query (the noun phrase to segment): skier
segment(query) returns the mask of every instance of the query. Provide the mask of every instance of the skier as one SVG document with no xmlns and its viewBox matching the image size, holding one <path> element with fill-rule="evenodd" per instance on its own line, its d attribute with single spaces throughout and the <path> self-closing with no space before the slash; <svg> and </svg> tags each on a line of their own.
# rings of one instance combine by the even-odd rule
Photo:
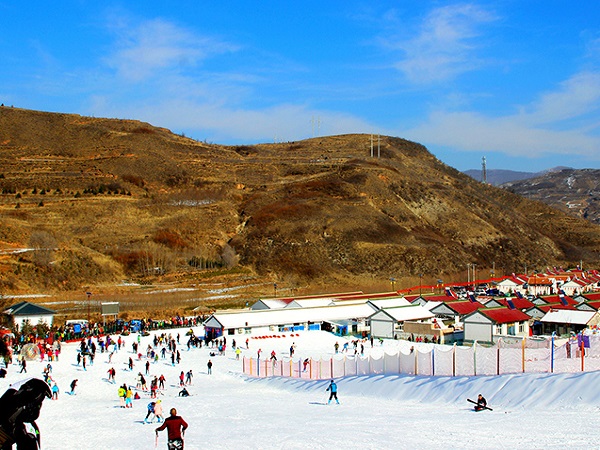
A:
<svg viewBox="0 0 600 450">
<path fill-rule="evenodd" d="M 26 366 L 26 361 L 25 356 L 22 356 L 21 359 L 21 369 L 20 373 L 24 373 L 23 372 L 27 373 Z"/>
<path fill-rule="evenodd" d="M 148 421 L 148 418 L 152 415 L 156 416 L 155 412 L 155 408 L 156 402 L 150 402 L 147 406 L 147 414 L 144 420 L 144 423 L 151 423 L 152 421 L 153 420 Z"/>
<path fill-rule="evenodd" d="M 185 382 L 184 384 L 184 378 L 185 376 L 183 371 L 182 370 L 179 376 L 179 380 L 180 380 L 179 384 L 180 386 L 184 386 Z"/>
<path fill-rule="evenodd" d="M 107 372 L 108 374 L 108 381 L 114 383 L 115 383 L 115 377 L 116 373 L 115 369 L 111 367 Z"/>
<path fill-rule="evenodd" d="M 52 386 L 51 390 L 52 392 L 52 399 L 54 400 L 58 400 L 58 397 L 59 389 L 56 383 L 55 382 Z"/>
<path fill-rule="evenodd" d="M 158 423 L 164 421 L 162 406 L 162 404 L 161 400 L 157 400 L 155 405 L 154 408 L 154 413 Z"/>
<path fill-rule="evenodd" d="M 486 409 L 487 405 L 487 401 L 486 400 L 482 395 L 483 394 L 479 394 L 477 399 L 477 403 L 474 408 L 476 410 L 474 411 L 479 411 L 483 409 Z"/>
<path fill-rule="evenodd" d="M 179 392 L 178 396 L 182 397 L 186 397 L 190 396 L 190 395 L 186 388 L 184 386 L 180 392 Z"/>
<path fill-rule="evenodd" d="M 339 401 L 337 397 L 337 385 L 334 381 L 333 379 L 332 379 L 326 391 L 330 391 L 330 395 L 329 397 L 328 404 L 330 404 L 331 400 L 335 398 L 337 404 L 339 404 Z"/>
<path fill-rule="evenodd" d="M 79 379 L 75 379 L 71 382 L 70 386 L 71 390 L 70 392 L 70 395 L 75 395 L 75 391 L 74 393 L 78 380 Z"/>
<path fill-rule="evenodd" d="M 164 384 L 166 380 L 163 374 L 161 374 L 158 380 L 159 382 L 159 387 L 160 389 L 164 389 L 165 388 L 165 384 Z"/>
<path fill-rule="evenodd" d="M 158 432 L 167 428 L 168 432 L 168 439 L 167 444 L 169 450 L 183 450 L 184 446 L 183 437 L 188 425 L 182 417 L 178 416 L 175 408 L 170 409 L 170 417 L 167 418 L 160 427 L 156 428 L 156 434 L 158 438 Z"/>
<path fill-rule="evenodd" d="M 121 408 L 125 408 L 126 406 L 125 401 L 127 393 L 127 387 L 125 384 L 118 388 L 118 393 L 120 405 Z"/>
<path fill-rule="evenodd" d="M 133 391 L 131 387 L 128 387 L 126 391 L 125 403 L 125 407 L 128 408 L 132 408 L 133 406 L 133 402 L 132 404 L 133 398 Z"/>
<path fill-rule="evenodd" d="M 306 358 L 303 362 L 303 372 L 306 372 L 308 364 L 309 364 L 309 358 Z"/>
<path fill-rule="evenodd" d="M 192 379 L 193 375 L 192 370 L 191 368 L 186 374 L 186 377 L 185 384 L 192 384 Z"/>
</svg>

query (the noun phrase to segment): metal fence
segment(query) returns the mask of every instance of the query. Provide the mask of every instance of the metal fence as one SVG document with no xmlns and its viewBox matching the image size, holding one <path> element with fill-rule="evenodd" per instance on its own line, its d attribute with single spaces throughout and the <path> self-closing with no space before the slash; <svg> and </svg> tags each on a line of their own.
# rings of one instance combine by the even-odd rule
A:
<svg viewBox="0 0 600 450">
<path fill-rule="evenodd" d="M 279 361 L 259 358 L 243 358 L 243 372 L 249 376 L 260 377 L 270 377 L 275 376 L 317 380 L 350 376 L 403 374 L 429 376 L 464 376 L 495 375 L 517 373 L 569 373 L 600 370 L 600 335 L 592 335 L 569 341 L 557 347 L 552 339 L 543 344 L 526 338 L 517 344 L 501 342 L 491 347 L 484 346 L 477 343 L 470 347 L 415 343 L 407 342 L 399 344 L 397 351 L 389 353 L 381 347 L 380 352 L 375 349 L 365 356 L 357 355 L 337 354 L 327 358 L 316 359 L 310 358 L 304 359 L 285 358 Z"/>
</svg>

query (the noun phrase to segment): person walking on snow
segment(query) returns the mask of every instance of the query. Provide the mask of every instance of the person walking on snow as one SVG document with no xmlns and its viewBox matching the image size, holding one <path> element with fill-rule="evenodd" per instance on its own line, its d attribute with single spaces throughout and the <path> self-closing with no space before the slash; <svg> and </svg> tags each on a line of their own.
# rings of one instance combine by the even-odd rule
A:
<svg viewBox="0 0 600 450">
<path fill-rule="evenodd" d="M 168 439 L 167 444 L 169 450 L 183 450 L 184 446 L 183 436 L 188 426 L 184 419 L 177 415 L 177 410 L 173 407 L 170 411 L 170 416 L 164 421 L 162 425 L 155 430 L 157 437 L 159 432 L 167 428 L 168 432 Z"/>
<path fill-rule="evenodd" d="M 209 359 L 208 363 L 207 364 L 208 374 L 212 374 L 212 366 L 213 364 L 211 360 Z"/>
<path fill-rule="evenodd" d="M 330 395 L 329 397 L 328 404 L 330 404 L 331 400 L 335 398 L 337 404 L 339 404 L 339 401 L 337 397 L 337 385 L 334 381 L 333 379 L 332 379 L 326 391 L 330 391 Z"/>
</svg>

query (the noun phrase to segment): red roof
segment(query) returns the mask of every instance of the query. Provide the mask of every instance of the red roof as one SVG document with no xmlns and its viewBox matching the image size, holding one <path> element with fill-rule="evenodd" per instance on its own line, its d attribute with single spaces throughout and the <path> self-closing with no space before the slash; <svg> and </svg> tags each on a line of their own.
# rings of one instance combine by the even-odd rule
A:
<svg viewBox="0 0 600 450">
<path fill-rule="evenodd" d="M 545 312 L 547 312 L 551 310 L 557 310 L 561 309 L 568 310 L 574 310 L 578 309 L 576 307 L 572 305 L 568 305 L 566 306 L 559 303 L 558 304 L 552 303 L 554 304 L 540 305 L 536 305 L 539 309 Z"/>
<path fill-rule="evenodd" d="M 593 301 L 600 300 L 600 292 L 596 292 L 598 293 L 583 294 L 583 298 L 584 297 L 589 301 Z"/>
<path fill-rule="evenodd" d="M 485 308 L 478 311 L 490 319 L 495 323 L 499 324 L 501 323 L 522 322 L 530 320 L 530 316 L 523 312 L 517 309 L 513 310 L 506 308 Z"/>
<path fill-rule="evenodd" d="M 485 306 L 479 302 L 463 301 L 447 301 L 443 303 L 453 311 L 459 315 L 465 315 L 470 313 L 479 309 L 485 308 Z"/>
<path fill-rule="evenodd" d="M 543 299 L 545 301 L 549 304 L 562 304 L 561 300 L 559 295 L 551 295 L 549 296 L 540 296 L 539 298 Z M 565 301 L 570 305 L 574 305 L 578 304 L 578 302 L 568 296 L 564 296 Z"/>
<path fill-rule="evenodd" d="M 506 307 L 508 307 L 508 300 L 511 300 L 516 309 L 520 309 L 520 310 L 529 308 L 535 305 L 534 304 L 534 303 L 529 300 L 525 298 L 521 298 L 515 297 L 516 298 L 508 299 L 496 299 L 496 301 Z"/>
</svg>

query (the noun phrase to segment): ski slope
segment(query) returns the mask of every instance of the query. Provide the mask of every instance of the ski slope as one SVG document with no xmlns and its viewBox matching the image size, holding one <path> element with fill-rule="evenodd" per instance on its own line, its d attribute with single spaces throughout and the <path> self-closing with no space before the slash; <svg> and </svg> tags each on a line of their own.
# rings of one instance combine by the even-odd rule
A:
<svg viewBox="0 0 600 450">
<path fill-rule="evenodd" d="M 173 368 L 168 358 L 151 365 L 150 375 L 165 374 L 167 388 L 161 397 L 166 417 L 171 406 L 190 424 L 185 436 L 185 449 L 439 449 L 508 448 L 531 449 L 598 448 L 600 440 L 600 373 L 560 374 L 525 374 L 488 377 L 467 377 L 445 378 L 401 376 L 352 377 L 337 380 L 340 405 L 327 405 L 327 382 L 277 378 L 252 380 L 241 374 L 241 361 L 236 361 L 229 336 L 226 355 L 210 357 L 208 348 L 186 350 L 185 330 L 179 329 L 182 362 Z M 58 401 L 45 400 L 38 423 L 42 432 L 42 449 L 155 449 L 155 424 L 142 424 L 150 396 L 144 392 L 132 409 L 120 409 L 117 389 L 122 382 L 135 386 L 138 372 L 145 372 L 145 359 L 136 362 L 133 372 L 127 370 L 127 359 L 133 355 L 131 345 L 138 335 L 134 334 L 125 338 L 126 346 L 114 355 L 109 365 L 107 353 L 97 353 L 95 363 L 84 370 L 76 364 L 77 344 L 64 344 L 60 360 L 52 363 L 53 375 L 61 390 Z M 260 346 L 265 357 L 274 349 L 280 357 L 287 356 L 292 342 L 296 344 L 295 358 L 333 354 L 334 342 L 344 343 L 343 339 L 324 332 L 310 331 L 291 338 L 250 340 L 248 354 L 254 356 Z M 179 372 L 194 372 L 193 385 L 188 388 L 192 396 L 187 398 L 177 397 Z M 481 392 L 495 411 L 474 412 L 466 399 L 475 398 Z M 18 365 L 11 365 L 6 379 L 0 379 L 1 394 L 12 383 L 27 377 L 18 373 Z M 47 362 L 29 362 L 27 375 L 40 377 Z M 107 382 L 107 371 L 112 366 L 117 370 L 116 385 Z M 68 395 L 69 385 L 74 378 L 79 380 L 75 396 Z M 158 448 L 166 449 L 166 430 L 160 434 Z M 208 376 L 206 364 L 209 358 L 213 361 L 213 374 Z M 140 349 L 145 349 L 152 337 L 142 338 Z M 395 345 L 392 340 L 382 345 Z"/>
</svg>

